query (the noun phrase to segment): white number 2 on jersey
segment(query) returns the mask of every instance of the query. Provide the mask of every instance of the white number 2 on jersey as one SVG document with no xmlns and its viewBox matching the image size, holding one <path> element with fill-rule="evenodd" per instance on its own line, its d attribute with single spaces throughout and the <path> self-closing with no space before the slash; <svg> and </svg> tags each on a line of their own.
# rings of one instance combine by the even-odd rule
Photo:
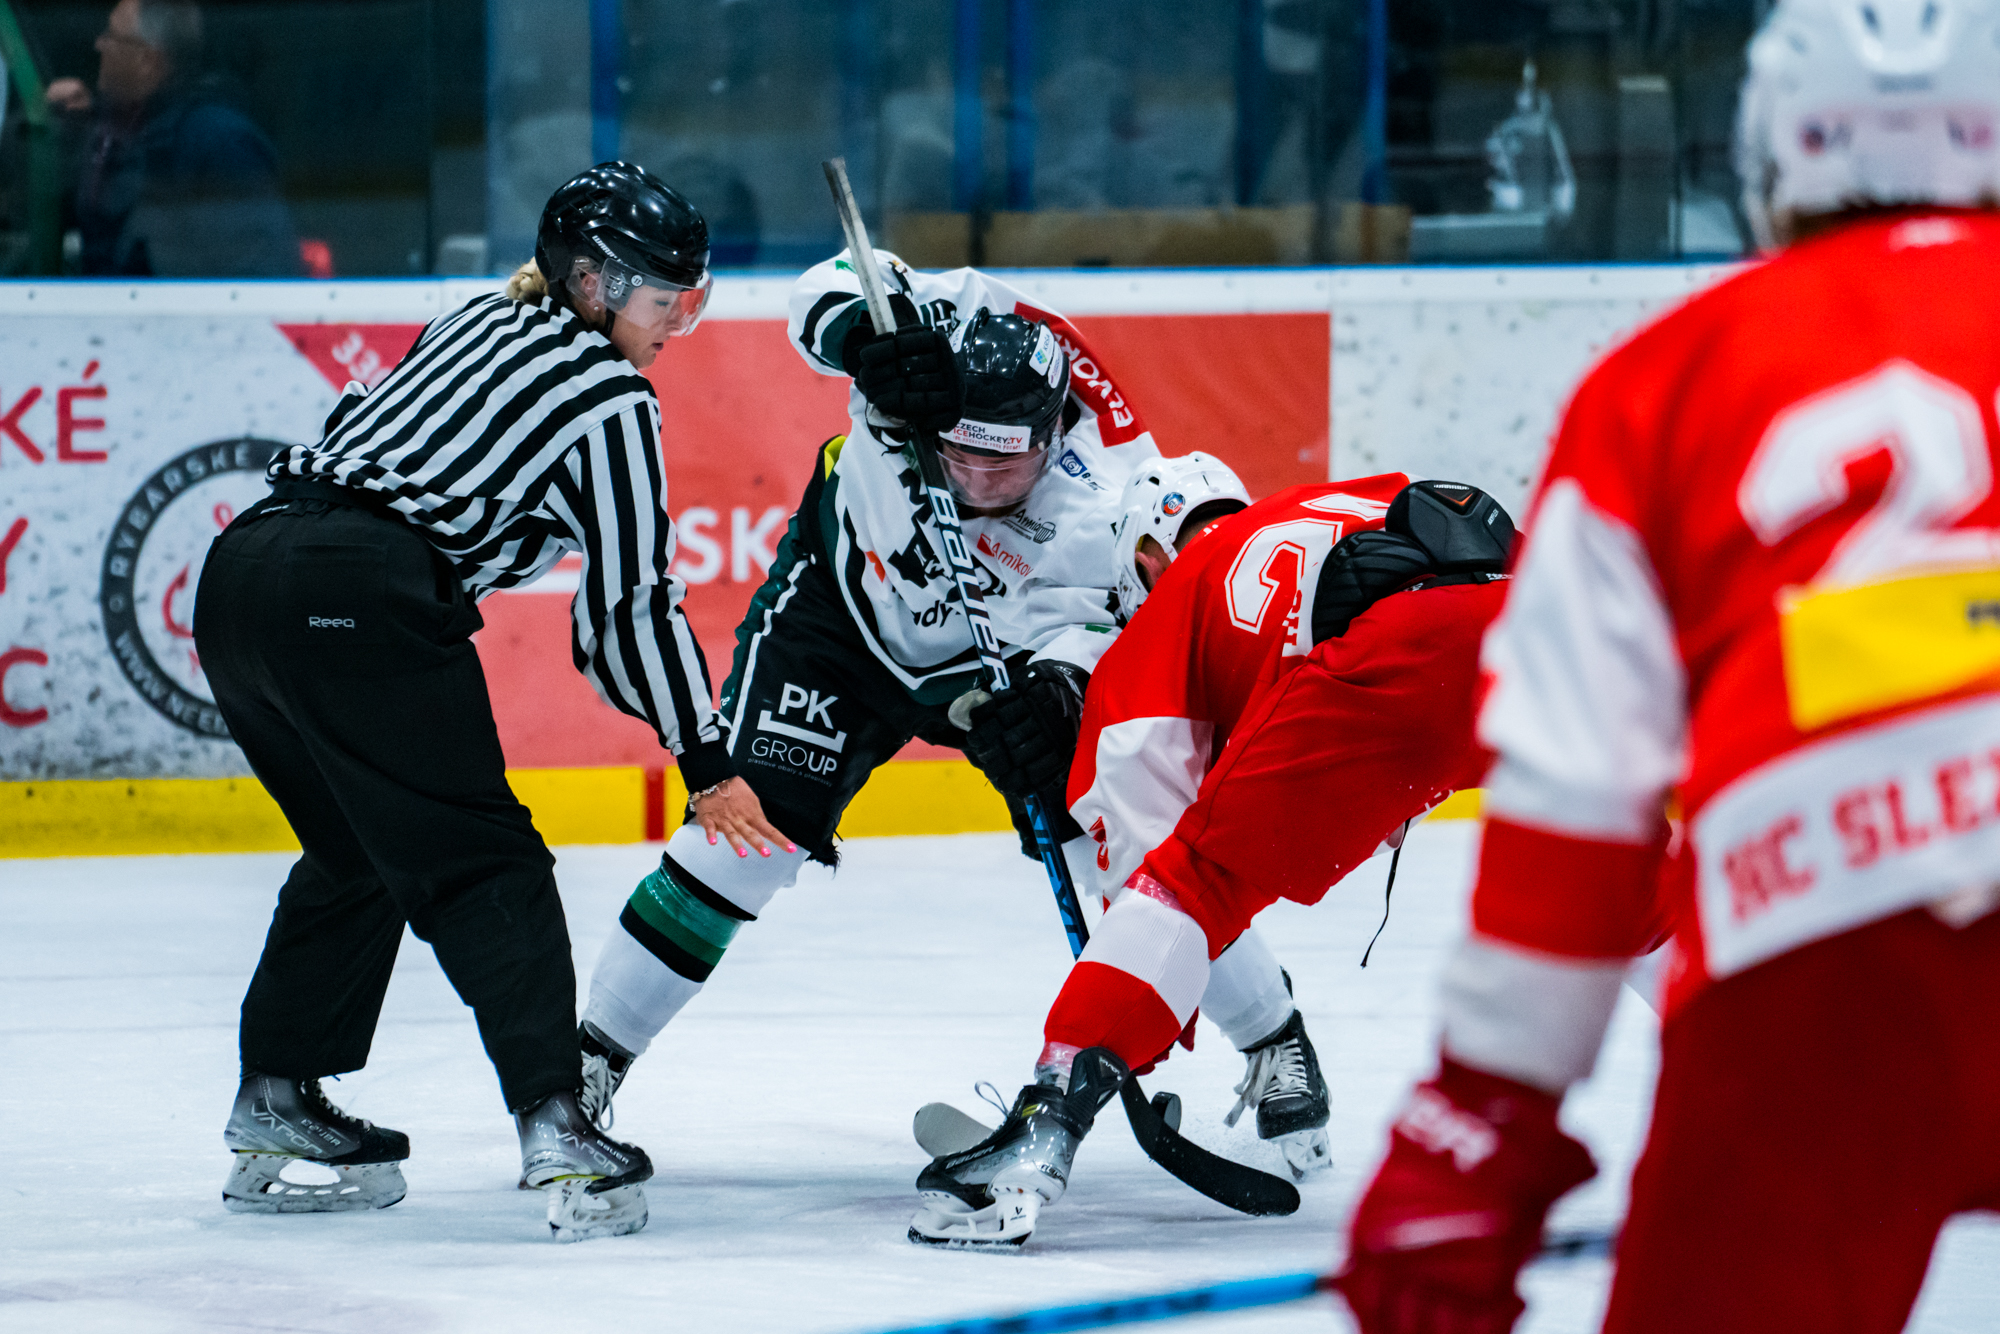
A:
<svg viewBox="0 0 2000 1334">
<path fill-rule="evenodd" d="M 1917 568 L 1985 566 L 2000 561 L 2000 530 L 1950 528 L 1990 494 L 1993 486 L 1991 458 L 1978 402 L 1965 388 L 1895 359 L 1861 377 L 1807 399 L 1778 414 L 1765 434 L 1738 488 L 1738 504 L 1746 522 L 1767 547 L 1848 499 L 1847 467 L 1880 449 L 1891 454 L 1892 472 L 1878 503 L 1847 532 L 1813 582 L 1822 585 L 1850 585 L 1882 579 Z"/>
<path fill-rule="evenodd" d="M 1260 633 L 1274 604 L 1288 617 L 1300 602 L 1300 590 L 1315 576 L 1330 550 L 1346 530 L 1348 519 L 1378 518 L 1387 508 L 1386 504 L 1336 492 L 1305 502 L 1303 507 L 1346 518 L 1298 518 L 1272 524 L 1257 531 L 1237 555 L 1227 578 L 1227 602 L 1232 624 L 1251 633 Z M 1293 555 L 1292 579 L 1284 579 L 1276 569 L 1281 555 Z"/>
</svg>

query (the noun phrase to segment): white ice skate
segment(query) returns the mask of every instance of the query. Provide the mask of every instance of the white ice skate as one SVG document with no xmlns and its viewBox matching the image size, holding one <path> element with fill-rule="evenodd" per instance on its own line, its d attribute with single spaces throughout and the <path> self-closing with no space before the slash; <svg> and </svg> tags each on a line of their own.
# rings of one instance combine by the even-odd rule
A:
<svg viewBox="0 0 2000 1334">
<path fill-rule="evenodd" d="M 972 1147 L 935 1158 L 917 1178 L 921 1204 L 909 1227 L 908 1237 L 913 1243 L 957 1247 L 1022 1246 L 1035 1229 L 1042 1206 L 1056 1202 L 1064 1193 L 1076 1149 L 1106 1101 L 1113 1097 L 1128 1071 L 1110 1052 L 1094 1047 L 1076 1056 L 1067 1091 L 1050 1083 L 1024 1086 L 1002 1125 Z"/>
<path fill-rule="evenodd" d="M 234 1156 L 222 1193 L 224 1206 L 232 1212 L 297 1213 L 370 1210 L 389 1207 L 405 1197 L 406 1185 L 398 1164 L 410 1154 L 408 1137 L 347 1115 L 327 1102 L 317 1080 L 294 1080 L 254 1073 L 244 1076 L 225 1131 L 225 1143 Z"/>
</svg>

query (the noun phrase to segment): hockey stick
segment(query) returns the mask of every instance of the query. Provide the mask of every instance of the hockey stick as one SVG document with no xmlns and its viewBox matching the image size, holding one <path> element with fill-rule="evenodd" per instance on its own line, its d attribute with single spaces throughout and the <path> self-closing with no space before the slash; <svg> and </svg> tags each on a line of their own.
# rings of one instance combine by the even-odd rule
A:
<svg viewBox="0 0 2000 1334">
<path fill-rule="evenodd" d="M 1174 1094 L 1161 1093 L 1149 1103 L 1135 1075 L 1127 1077 L 1120 1089 L 1120 1096 L 1137 1142 L 1148 1156 L 1172 1175 L 1205 1196 L 1228 1207 L 1253 1216 L 1290 1215 L 1300 1207 L 1301 1198 L 1295 1186 L 1279 1177 L 1212 1153 L 1180 1134 L 1168 1112 L 1178 1101 Z"/>
<path fill-rule="evenodd" d="M 1276 1176 L 1212 1154 L 1179 1134 L 1146 1100 L 1135 1080 L 1127 1079 L 1123 1095 L 1128 1119 L 1143 1150 L 1168 1172 L 1211 1199 L 1250 1214 L 1289 1214 L 1300 1206 L 1296 1188 Z M 959 601 L 972 630 L 989 691 L 1006 690 L 1010 680 L 984 601 L 933 440 L 913 432 L 920 479 L 931 502 L 938 535 L 953 572 Z M 871 321 L 878 335 L 894 331 L 895 319 L 840 157 L 823 163 Z M 1089 939 L 1074 885 L 1040 798 L 1032 794 L 1023 801 L 1075 958 Z"/>
<path fill-rule="evenodd" d="M 1209 1198 L 1252 1214 L 1291 1213 L 1299 1207 L 1299 1196 L 1291 1184 L 1268 1173 L 1219 1157 L 1184 1138 L 1137 1093 L 1136 1081 L 1127 1080 L 1125 1106 L 1136 1138 L 1146 1153 L 1170 1173 Z M 913 446 L 923 487 L 931 502 L 938 535 L 952 569 L 960 605 L 968 618 L 990 692 L 1006 689 L 1010 680 L 984 601 L 934 442 L 916 432 Z M 878 335 L 894 331 L 895 318 L 847 177 L 843 158 L 832 158 L 822 162 L 871 320 Z M 1077 893 L 1040 797 L 1031 794 L 1024 803 L 1074 957 L 1080 955 L 1088 938 Z"/>
<path fill-rule="evenodd" d="M 971 628 L 988 691 L 997 692 L 1009 688 L 1010 676 L 978 584 L 976 571 L 933 440 L 924 433 L 912 431 L 912 445 L 922 485 L 931 504 L 935 528 L 952 571 L 957 598 Z M 896 323 L 865 226 L 855 202 L 842 156 L 823 161 L 856 276 L 877 335 L 894 332 Z M 1080 954 L 1089 937 L 1075 887 L 1040 797 L 1031 794 L 1023 801 L 1074 957 Z"/>
<path fill-rule="evenodd" d="M 1309 1271 L 1225 1282 L 1191 1289 L 1039 1309 L 1006 1316 L 977 1318 L 893 1329 L 881 1334 L 1052 1334 L 1287 1304 L 1338 1289 L 1336 1277 Z M 1616 1238 L 1612 1233 L 1548 1236 L 1534 1263 L 1608 1255 Z"/>
</svg>

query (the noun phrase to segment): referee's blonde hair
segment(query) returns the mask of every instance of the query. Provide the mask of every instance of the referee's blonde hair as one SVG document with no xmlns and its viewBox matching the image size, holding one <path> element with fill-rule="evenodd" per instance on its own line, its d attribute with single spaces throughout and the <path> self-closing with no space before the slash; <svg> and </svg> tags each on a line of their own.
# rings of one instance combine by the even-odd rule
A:
<svg viewBox="0 0 2000 1334">
<path fill-rule="evenodd" d="M 549 294 L 548 280 L 534 259 L 529 259 L 509 279 L 505 291 L 509 298 L 522 302 L 540 300 Z"/>
</svg>

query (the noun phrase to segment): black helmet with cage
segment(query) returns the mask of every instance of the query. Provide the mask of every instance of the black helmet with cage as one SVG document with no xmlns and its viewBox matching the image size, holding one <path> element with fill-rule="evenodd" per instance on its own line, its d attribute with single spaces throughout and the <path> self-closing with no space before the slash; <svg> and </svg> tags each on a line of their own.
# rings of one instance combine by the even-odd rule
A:
<svg viewBox="0 0 2000 1334">
<path fill-rule="evenodd" d="M 1069 390 L 1069 357 L 1048 327 L 1020 316 L 981 309 L 957 331 L 953 347 L 966 392 L 960 421 L 939 436 L 940 451 L 954 495 L 962 503 L 978 509 L 1007 508 L 1023 500 L 1033 487 L 1063 431 L 1064 410 Z"/>
<path fill-rule="evenodd" d="M 537 231 L 535 259 L 552 291 L 561 291 L 570 302 L 600 302 L 614 317 L 632 320 L 671 336 L 691 332 L 701 317 L 711 289 L 708 227 L 700 211 L 662 180 L 636 164 L 614 161 L 597 164 L 558 188 L 546 203 Z"/>
</svg>

